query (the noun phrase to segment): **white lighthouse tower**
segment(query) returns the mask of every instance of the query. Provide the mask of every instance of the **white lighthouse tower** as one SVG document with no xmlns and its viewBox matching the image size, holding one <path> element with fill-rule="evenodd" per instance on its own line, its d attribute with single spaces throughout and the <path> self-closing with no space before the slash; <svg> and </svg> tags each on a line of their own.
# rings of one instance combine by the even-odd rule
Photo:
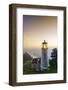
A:
<svg viewBox="0 0 68 90">
<path fill-rule="evenodd" d="M 47 43 L 44 39 L 44 42 L 42 44 L 42 53 L 41 66 L 41 70 L 49 69 L 48 68 L 48 59 L 47 54 L 48 50 Z"/>
</svg>

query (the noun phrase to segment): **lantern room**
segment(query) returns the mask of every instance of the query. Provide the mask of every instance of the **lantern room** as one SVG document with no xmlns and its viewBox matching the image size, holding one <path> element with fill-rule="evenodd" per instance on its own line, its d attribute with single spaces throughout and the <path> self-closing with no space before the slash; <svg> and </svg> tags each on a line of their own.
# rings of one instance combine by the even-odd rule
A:
<svg viewBox="0 0 68 90">
<path fill-rule="evenodd" d="M 47 43 L 44 39 L 44 42 L 42 44 L 42 48 L 44 48 L 45 49 L 49 47 L 47 47 Z"/>
</svg>

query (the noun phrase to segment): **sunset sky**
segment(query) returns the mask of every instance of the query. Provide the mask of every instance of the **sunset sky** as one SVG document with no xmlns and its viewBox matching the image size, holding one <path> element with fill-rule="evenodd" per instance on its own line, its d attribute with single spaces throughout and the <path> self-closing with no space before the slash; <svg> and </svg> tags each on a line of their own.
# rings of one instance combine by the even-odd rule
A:
<svg viewBox="0 0 68 90">
<path fill-rule="evenodd" d="M 23 30 L 24 34 L 23 32 L 24 38 L 24 48 L 41 48 L 42 47 L 42 43 L 45 39 L 48 44 L 48 47 L 54 47 L 52 48 L 57 47 L 57 17 L 55 16 L 38 16 L 24 15 L 23 18 L 23 28 L 24 26 Z"/>
</svg>

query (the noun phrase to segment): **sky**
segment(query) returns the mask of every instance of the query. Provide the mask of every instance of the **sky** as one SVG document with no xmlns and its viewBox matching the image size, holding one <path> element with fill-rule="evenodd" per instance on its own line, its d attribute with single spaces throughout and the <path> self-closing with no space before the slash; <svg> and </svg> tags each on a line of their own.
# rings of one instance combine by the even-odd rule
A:
<svg viewBox="0 0 68 90">
<path fill-rule="evenodd" d="M 42 42 L 45 40 L 48 44 L 48 48 L 53 47 L 51 48 L 56 48 L 57 46 L 57 16 L 37 16 L 27 15 L 23 15 L 23 29 L 24 43 L 24 48 L 41 48 L 42 46 Z"/>
</svg>

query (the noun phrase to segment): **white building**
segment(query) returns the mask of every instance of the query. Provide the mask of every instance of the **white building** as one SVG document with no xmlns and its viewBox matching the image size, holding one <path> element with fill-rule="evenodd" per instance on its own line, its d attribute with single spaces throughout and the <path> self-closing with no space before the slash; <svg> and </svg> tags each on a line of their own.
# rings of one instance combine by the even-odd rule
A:
<svg viewBox="0 0 68 90">
<path fill-rule="evenodd" d="M 32 63 L 32 69 L 36 71 L 40 71 L 40 70 L 41 58 L 33 58 Z"/>
</svg>

